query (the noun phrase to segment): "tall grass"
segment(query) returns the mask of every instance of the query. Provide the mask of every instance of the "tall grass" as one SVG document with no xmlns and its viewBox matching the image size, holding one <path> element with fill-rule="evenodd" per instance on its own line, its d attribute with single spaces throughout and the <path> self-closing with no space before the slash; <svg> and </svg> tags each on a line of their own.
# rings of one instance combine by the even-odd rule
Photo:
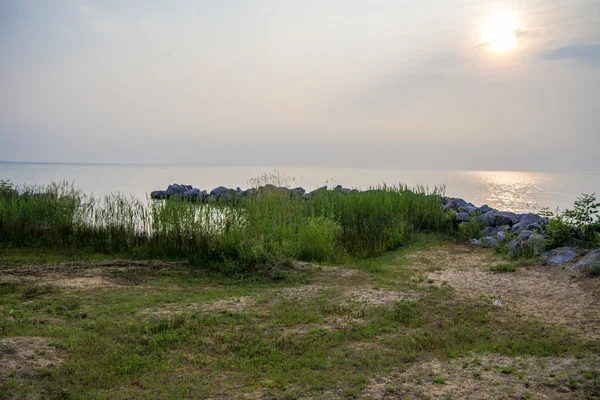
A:
<svg viewBox="0 0 600 400">
<path fill-rule="evenodd" d="M 282 260 L 333 261 L 346 257 L 368 257 L 405 245 L 419 231 L 444 231 L 450 228 L 451 222 L 443 211 L 440 195 L 443 189 L 437 188 L 430 192 L 422 187 L 411 189 L 405 186 L 381 186 L 365 192 L 344 193 L 335 191 L 321 191 L 309 200 L 274 187 L 259 189 L 256 195 L 226 203 L 196 204 L 181 200 L 145 202 L 115 194 L 99 199 L 88 197 L 66 182 L 40 187 L 20 187 L 15 191 L 4 191 L 0 197 L 0 245 L 33 246 L 83 247 L 110 254 L 130 254 L 141 257 L 163 257 L 186 258 L 201 264 L 223 266 L 238 271 L 245 271 Z"/>
</svg>

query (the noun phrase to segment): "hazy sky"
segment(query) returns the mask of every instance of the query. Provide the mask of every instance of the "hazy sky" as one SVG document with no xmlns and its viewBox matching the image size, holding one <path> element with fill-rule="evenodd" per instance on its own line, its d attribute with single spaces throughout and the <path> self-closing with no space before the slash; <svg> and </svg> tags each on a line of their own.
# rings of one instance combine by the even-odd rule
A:
<svg viewBox="0 0 600 400">
<path fill-rule="evenodd" d="M 392 0 L 242 0 L 184 1 L 0 0 L 0 161 L 180 162 L 184 163 L 474 169 L 573 170 L 600 171 L 600 6 L 599 0 L 529 1 L 433 0 L 408 1 Z"/>
</svg>

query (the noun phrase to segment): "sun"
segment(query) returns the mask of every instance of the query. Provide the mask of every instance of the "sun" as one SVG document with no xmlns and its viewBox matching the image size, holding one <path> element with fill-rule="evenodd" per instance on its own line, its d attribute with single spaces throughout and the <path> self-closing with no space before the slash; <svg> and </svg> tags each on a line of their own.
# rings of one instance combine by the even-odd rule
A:
<svg viewBox="0 0 600 400">
<path fill-rule="evenodd" d="M 481 31 L 481 41 L 489 50 L 501 53 L 514 49 L 517 43 L 516 31 L 520 28 L 517 20 L 511 15 L 507 14 L 491 15 L 484 20 Z"/>
</svg>

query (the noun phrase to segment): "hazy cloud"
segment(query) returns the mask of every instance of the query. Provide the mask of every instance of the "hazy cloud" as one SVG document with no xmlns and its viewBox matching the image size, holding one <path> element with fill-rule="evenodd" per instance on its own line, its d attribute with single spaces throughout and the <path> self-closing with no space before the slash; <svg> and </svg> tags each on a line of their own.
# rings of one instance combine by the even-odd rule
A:
<svg viewBox="0 0 600 400">
<path fill-rule="evenodd" d="M 538 37 L 540 34 L 540 29 L 516 29 L 511 35 L 519 42 L 524 41 L 522 40 Z M 494 45 L 496 43 L 493 41 L 486 41 L 478 44 L 473 48 L 476 50 L 484 50 Z"/>
<path fill-rule="evenodd" d="M 579 60 L 599 66 L 600 66 L 600 43 L 596 44 L 575 44 L 555 49 L 543 55 L 543 58 L 549 60 L 557 60 L 574 59 Z"/>
</svg>

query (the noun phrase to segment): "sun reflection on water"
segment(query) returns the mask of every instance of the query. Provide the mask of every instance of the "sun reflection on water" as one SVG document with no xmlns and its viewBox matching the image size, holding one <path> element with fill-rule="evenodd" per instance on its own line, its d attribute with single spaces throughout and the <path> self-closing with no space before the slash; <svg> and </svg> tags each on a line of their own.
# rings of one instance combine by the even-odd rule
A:
<svg viewBox="0 0 600 400">
<path fill-rule="evenodd" d="M 536 202 L 539 200 L 539 194 L 547 185 L 551 184 L 552 178 L 550 175 L 542 173 L 521 172 L 511 171 L 466 171 L 465 173 L 473 180 L 476 185 L 480 187 L 480 195 L 483 201 L 487 201 L 490 206 L 503 210 L 523 212 L 521 211 L 534 210 L 542 206 Z"/>
</svg>

